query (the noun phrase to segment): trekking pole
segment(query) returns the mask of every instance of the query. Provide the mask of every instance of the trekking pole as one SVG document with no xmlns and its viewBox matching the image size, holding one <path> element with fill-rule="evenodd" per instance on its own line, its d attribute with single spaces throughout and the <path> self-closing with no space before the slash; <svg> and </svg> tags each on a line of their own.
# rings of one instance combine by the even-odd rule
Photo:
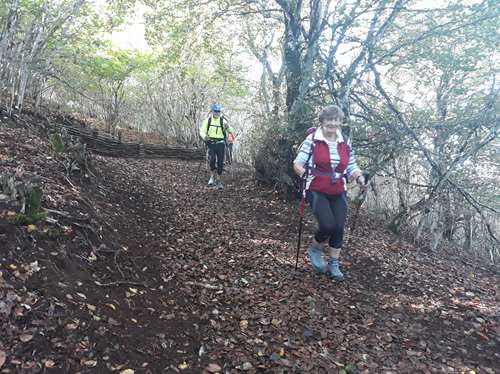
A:
<svg viewBox="0 0 500 374">
<path fill-rule="evenodd" d="M 203 160 L 201 160 L 198 166 L 196 174 L 194 183 L 196 184 L 197 182 L 201 167 L 201 166 L 203 162 Z"/>
<path fill-rule="evenodd" d="M 198 177 L 200 173 L 201 165 L 204 163 L 202 162 L 206 162 L 206 149 L 204 146 L 203 151 L 203 155 L 204 155 L 202 159 L 201 159 L 199 164 L 198 167 L 196 174 L 194 183 L 196 184 L 198 179 Z"/>
<path fill-rule="evenodd" d="M 362 189 L 360 193 L 356 199 L 356 208 L 353 220 L 351 225 L 350 236 L 351 237 L 352 237 L 358 221 L 359 212 L 361 207 L 366 199 L 368 186 L 368 182 L 371 176 L 370 173 L 365 171 L 363 174 L 365 178 L 365 182 L 366 186 Z"/>
<path fill-rule="evenodd" d="M 306 170 L 303 175 L 301 179 L 301 199 L 299 207 L 299 223 L 298 238 L 296 258 L 295 271 L 297 271 L 298 265 L 299 256 L 301 241 L 303 225 L 304 212 L 305 208 L 306 193 L 307 171 L 307 167 Z"/>
</svg>

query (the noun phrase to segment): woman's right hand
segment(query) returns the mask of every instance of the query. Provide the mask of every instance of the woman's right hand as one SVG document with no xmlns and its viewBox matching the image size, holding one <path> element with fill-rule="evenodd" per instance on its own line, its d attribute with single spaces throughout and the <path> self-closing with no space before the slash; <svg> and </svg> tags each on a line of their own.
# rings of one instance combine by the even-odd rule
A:
<svg viewBox="0 0 500 374">
<path fill-rule="evenodd" d="M 305 172 L 306 171 L 304 166 L 295 163 L 293 166 L 294 171 L 298 176 L 302 178 L 304 176 Z"/>
</svg>

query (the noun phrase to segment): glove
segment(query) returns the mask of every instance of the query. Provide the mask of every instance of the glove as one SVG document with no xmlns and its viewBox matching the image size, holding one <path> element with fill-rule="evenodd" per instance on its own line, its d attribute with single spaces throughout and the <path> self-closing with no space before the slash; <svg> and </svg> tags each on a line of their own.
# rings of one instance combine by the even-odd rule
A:
<svg viewBox="0 0 500 374">
<path fill-rule="evenodd" d="M 360 190 L 361 188 L 362 193 L 366 193 L 366 192 L 368 188 L 368 183 L 370 179 L 371 176 L 369 172 L 368 171 L 364 171 L 361 175 L 356 178 L 356 182 L 360 185 Z"/>
<path fill-rule="evenodd" d="M 366 180 L 363 174 L 359 175 L 356 179 L 356 181 L 359 185 L 363 186 L 366 185 Z"/>
</svg>

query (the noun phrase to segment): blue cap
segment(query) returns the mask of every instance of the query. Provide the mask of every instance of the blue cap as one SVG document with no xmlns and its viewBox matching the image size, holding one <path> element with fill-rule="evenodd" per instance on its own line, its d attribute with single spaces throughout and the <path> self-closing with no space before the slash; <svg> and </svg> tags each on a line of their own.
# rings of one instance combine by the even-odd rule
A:
<svg viewBox="0 0 500 374">
<path fill-rule="evenodd" d="M 215 112 L 220 112 L 222 107 L 221 106 L 220 104 L 216 103 L 214 103 L 211 108 L 212 111 Z"/>
</svg>

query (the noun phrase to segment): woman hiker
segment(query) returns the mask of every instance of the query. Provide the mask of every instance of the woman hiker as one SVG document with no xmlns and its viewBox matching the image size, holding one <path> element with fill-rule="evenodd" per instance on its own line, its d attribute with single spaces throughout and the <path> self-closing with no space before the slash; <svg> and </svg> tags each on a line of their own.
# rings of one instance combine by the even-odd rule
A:
<svg viewBox="0 0 500 374">
<path fill-rule="evenodd" d="M 346 183 L 345 175 L 351 181 L 355 180 L 362 188 L 366 188 L 366 181 L 356 162 L 350 139 L 342 134 L 341 127 L 343 120 L 343 112 L 338 106 L 332 105 L 323 109 L 319 116 L 320 125 L 314 133 L 309 134 L 301 145 L 293 165 L 295 173 L 301 177 L 307 176 L 306 185 L 307 199 L 318 222 L 318 228 L 308 252 L 313 268 L 317 272 L 322 274 L 327 272 L 336 281 L 344 281 L 344 276 L 339 267 L 339 258 L 341 251 L 347 210 Z M 326 265 L 323 256 L 323 252 L 328 245 L 328 261 Z"/>
</svg>

